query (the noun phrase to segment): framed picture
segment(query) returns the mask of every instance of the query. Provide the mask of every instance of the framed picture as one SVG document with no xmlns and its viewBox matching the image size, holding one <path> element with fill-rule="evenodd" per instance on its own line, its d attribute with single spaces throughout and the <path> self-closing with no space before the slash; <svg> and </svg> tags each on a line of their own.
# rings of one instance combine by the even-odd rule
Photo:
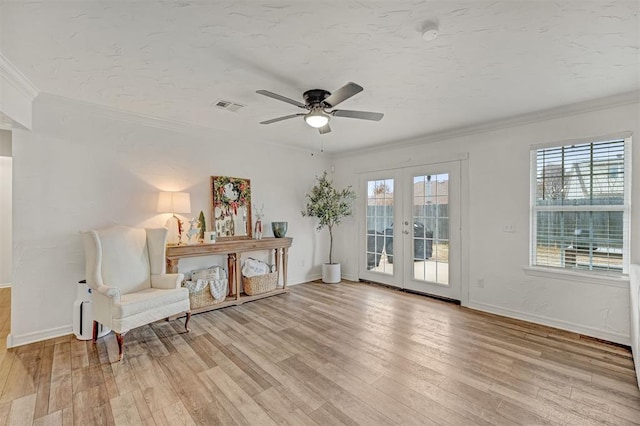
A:
<svg viewBox="0 0 640 426">
<path fill-rule="evenodd" d="M 251 200 L 251 188 L 249 179 L 224 176 L 211 176 L 212 203 L 212 231 L 216 232 L 218 240 L 248 239 L 252 239 Z"/>
</svg>

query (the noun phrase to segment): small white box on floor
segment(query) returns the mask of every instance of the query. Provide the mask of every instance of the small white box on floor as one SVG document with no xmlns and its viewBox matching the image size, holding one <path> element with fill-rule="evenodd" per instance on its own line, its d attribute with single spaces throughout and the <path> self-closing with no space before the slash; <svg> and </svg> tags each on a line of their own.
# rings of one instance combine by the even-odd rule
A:
<svg viewBox="0 0 640 426">
<path fill-rule="evenodd" d="M 83 280 L 78 284 L 77 293 L 77 298 L 73 305 L 73 330 L 78 340 L 88 340 L 92 339 L 92 326 L 93 322 L 92 307 L 92 290 Z M 98 337 L 102 337 L 110 332 L 110 330 L 99 323 L 98 330 Z"/>
</svg>

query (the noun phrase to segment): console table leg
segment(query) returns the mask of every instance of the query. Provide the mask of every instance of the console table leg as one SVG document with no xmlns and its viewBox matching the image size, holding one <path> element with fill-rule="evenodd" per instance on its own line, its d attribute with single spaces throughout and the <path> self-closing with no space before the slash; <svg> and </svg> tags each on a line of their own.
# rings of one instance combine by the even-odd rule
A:
<svg viewBox="0 0 640 426">
<path fill-rule="evenodd" d="M 280 248 L 276 248 L 275 251 L 275 262 L 276 268 L 278 275 L 277 283 L 279 284 L 280 278 L 280 271 L 282 270 L 281 265 L 281 255 Z"/>
<path fill-rule="evenodd" d="M 236 274 L 239 271 L 236 271 L 236 253 L 231 253 L 227 255 L 228 271 L 228 275 L 229 289 L 228 296 L 232 296 L 236 295 L 237 291 Z"/>
<path fill-rule="evenodd" d="M 283 250 L 283 264 L 282 268 L 283 276 L 283 289 L 286 289 L 287 281 L 288 260 L 288 248 L 284 247 L 286 248 L 281 249 Z"/>
<path fill-rule="evenodd" d="M 241 257 L 239 253 L 238 253 L 236 254 L 235 255 L 235 269 L 236 273 L 235 280 L 235 285 L 234 283 L 235 288 L 236 300 L 240 299 L 241 277 Z"/>
</svg>

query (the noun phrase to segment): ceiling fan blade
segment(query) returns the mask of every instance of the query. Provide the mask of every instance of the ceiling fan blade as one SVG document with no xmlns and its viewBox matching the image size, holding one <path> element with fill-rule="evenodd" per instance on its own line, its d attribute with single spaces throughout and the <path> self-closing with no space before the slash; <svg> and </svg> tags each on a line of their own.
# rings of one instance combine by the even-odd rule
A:
<svg viewBox="0 0 640 426">
<path fill-rule="evenodd" d="M 347 110 L 335 110 L 330 113 L 333 115 L 339 117 L 362 119 L 374 121 L 379 121 L 383 118 L 384 114 L 382 113 L 361 111 Z"/>
<path fill-rule="evenodd" d="M 322 127 L 321 127 L 318 129 L 320 134 L 325 134 L 331 132 L 331 129 L 329 124 L 327 122 L 327 124 Z"/>
<path fill-rule="evenodd" d="M 260 124 L 269 124 L 285 120 L 293 118 L 300 116 L 304 116 L 306 114 L 302 113 L 297 113 L 299 114 L 293 114 L 281 117 L 260 122 Z"/>
<path fill-rule="evenodd" d="M 255 92 L 257 93 L 271 98 L 278 100 L 306 109 L 306 105 L 300 102 L 284 96 L 265 90 L 259 90 Z"/>
<path fill-rule="evenodd" d="M 328 97 L 323 101 L 331 107 L 334 107 L 345 100 L 364 90 L 362 87 L 355 83 L 349 82 L 344 86 L 334 92 Z"/>
</svg>

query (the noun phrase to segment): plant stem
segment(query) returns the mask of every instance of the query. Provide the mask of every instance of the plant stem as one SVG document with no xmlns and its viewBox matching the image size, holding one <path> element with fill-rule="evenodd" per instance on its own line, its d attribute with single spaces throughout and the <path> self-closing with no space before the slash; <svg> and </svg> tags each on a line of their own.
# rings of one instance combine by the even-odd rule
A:
<svg viewBox="0 0 640 426">
<path fill-rule="evenodd" d="M 328 228 L 330 236 L 330 240 L 329 257 L 329 264 L 332 264 L 332 254 L 333 238 L 332 229 L 332 225 L 328 225 Z"/>
</svg>

